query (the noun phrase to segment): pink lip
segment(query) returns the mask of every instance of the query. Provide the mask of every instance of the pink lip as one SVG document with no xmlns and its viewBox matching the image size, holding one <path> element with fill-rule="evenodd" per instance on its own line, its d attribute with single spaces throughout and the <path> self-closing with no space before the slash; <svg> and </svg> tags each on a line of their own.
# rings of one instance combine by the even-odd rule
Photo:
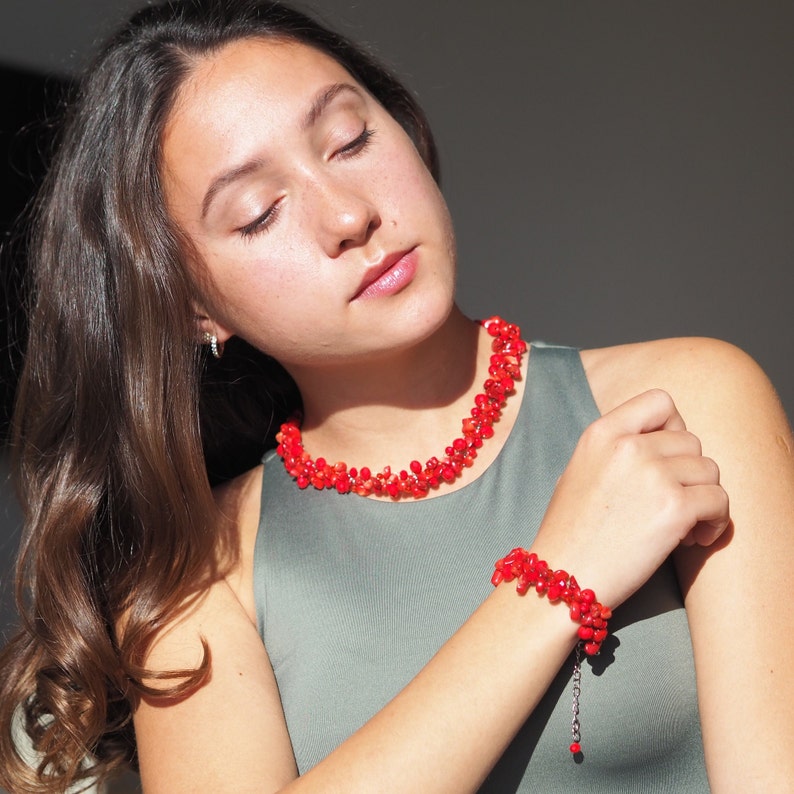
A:
<svg viewBox="0 0 794 794">
<path fill-rule="evenodd" d="M 418 264 L 418 256 L 415 248 L 388 255 L 377 264 L 368 268 L 356 292 L 350 300 L 372 298 L 394 294 L 406 287 L 414 278 Z"/>
</svg>

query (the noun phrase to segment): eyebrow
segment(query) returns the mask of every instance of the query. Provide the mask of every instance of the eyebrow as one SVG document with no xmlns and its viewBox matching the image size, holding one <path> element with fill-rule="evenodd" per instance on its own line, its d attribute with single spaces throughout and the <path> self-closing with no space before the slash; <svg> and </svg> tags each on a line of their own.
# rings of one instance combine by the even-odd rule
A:
<svg viewBox="0 0 794 794">
<path fill-rule="evenodd" d="M 201 218 L 204 219 L 215 196 L 228 185 L 258 170 L 264 165 L 264 161 L 260 159 L 255 159 L 247 162 L 226 172 L 213 181 L 205 194 L 202 204 L 202 209 Z"/>
<path fill-rule="evenodd" d="M 301 129 L 305 130 L 314 125 L 337 96 L 348 91 L 353 94 L 358 98 L 363 99 L 363 96 L 360 90 L 350 83 L 336 83 L 331 85 L 319 93 L 303 120 L 301 125 Z"/>
<path fill-rule="evenodd" d="M 264 166 L 265 161 L 260 158 L 256 158 L 248 161 L 223 173 L 212 182 L 205 194 L 202 203 L 201 219 L 205 218 L 212 202 L 217 195 L 230 184 L 253 173 Z M 301 129 L 305 130 L 316 124 L 326 110 L 336 97 L 343 93 L 349 92 L 362 99 L 363 95 L 359 89 L 350 83 L 334 83 L 319 92 L 301 122 Z"/>
</svg>

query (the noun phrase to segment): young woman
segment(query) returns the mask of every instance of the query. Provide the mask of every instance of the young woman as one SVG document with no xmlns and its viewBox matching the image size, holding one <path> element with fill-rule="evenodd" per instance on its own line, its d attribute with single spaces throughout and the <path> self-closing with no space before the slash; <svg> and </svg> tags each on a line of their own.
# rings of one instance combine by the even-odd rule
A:
<svg viewBox="0 0 794 794">
<path fill-rule="evenodd" d="M 53 791 L 136 764 L 146 792 L 394 791 L 686 791 L 785 790 L 792 778 L 792 626 L 787 605 L 794 511 L 792 439 L 774 392 L 752 361 L 726 344 L 682 338 L 589 352 L 524 344 L 518 328 L 497 318 L 474 324 L 454 305 L 455 250 L 451 222 L 435 180 L 435 151 L 423 115 L 401 85 L 349 43 L 282 5 L 244 0 L 186 0 L 144 10 L 110 42 L 84 80 L 43 193 L 35 227 L 35 295 L 27 360 L 16 417 L 19 482 L 27 523 L 18 576 L 23 629 L 2 654 L 0 782 L 15 791 Z M 529 550 L 513 555 L 490 586 L 493 565 L 514 546 Z M 19 757 L 26 734 L 36 755 L 32 765 Z"/>
</svg>

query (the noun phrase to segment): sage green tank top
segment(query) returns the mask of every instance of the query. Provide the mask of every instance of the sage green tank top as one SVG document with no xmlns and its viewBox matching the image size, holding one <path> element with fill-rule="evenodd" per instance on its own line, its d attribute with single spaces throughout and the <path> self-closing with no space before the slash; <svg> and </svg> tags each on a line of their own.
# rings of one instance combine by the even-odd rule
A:
<svg viewBox="0 0 794 794">
<path fill-rule="evenodd" d="M 273 450 L 264 457 L 263 508 L 255 549 L 254 580 L 259 628 L 274 669 L 299 770 L 303 773 L 320 761 L 399 692 L 488 595 L 493 562 L 515 546 L 531 546 L 555 485 L 584 429 L 598 414 L 576 349 L 533 345 L 528 361 L 525 391 L 517 420 L 498 458 L 475 480 L 461 489 L 425 501 L 381 501 L 328 491 L 298 490 Z M 708 792 L 696 696 L 691 641 L 675 573 L 668 563 L 633 597 L 616 611 L 600 655 L 583 661 L 580 711 L 584 755 L 578 764 L 570 754 L 572 658 L 567 662 L 480 791 L 501 794 L 509 792 L 676 792 Z"/>
</svg>

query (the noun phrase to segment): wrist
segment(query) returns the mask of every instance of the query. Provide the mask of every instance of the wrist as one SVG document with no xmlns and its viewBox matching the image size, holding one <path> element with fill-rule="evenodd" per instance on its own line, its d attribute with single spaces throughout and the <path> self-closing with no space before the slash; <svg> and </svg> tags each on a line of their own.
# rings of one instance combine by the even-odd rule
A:
<svg viewBox="0 0 794 794">
<path fill-rule="evenodd" d="M 579 625 L 576 631 L 577 639 L 572 679 L 573 687 L 570 752 L 579 760 L 582 752 L 579 716 L 579 701 L 581 690 L 581 653 L 591 656 L 598 654 L 602 643 L 607 637 L 607 624 L 612 615 L 611 609 L 597 601 L 595 594 L 592 590 L 580 587 L 574 576 L 561 569 L 553 569 L 547 562 L 539 559 L 536 553 L 520 548 L 515 548 L 504 557 L 496 562 L 491 581 L 494 586 L 515 580 L 517 593 L 524 597 L 532 588 L 540 597 L 545 596 L 552 605 L 561 602 L 566 606 L 571 621 Z"/>
<path fill-rule="evenodd" d="M 579 624 L 576 637 L 583 642 L 582 648 L 587 655 L 597 655 L 608 632 L 608 621 L 612 615 L 611 609 L 598 601 L 593 590 L 580 587 L 574 576 L 561 569 L 553 569 L 546 561 L 539 559 L 536 553 L 520 548 L 516 548 L 495 563 L 495 570 L 491 580 L 494 586 L 515 580 L 517 593 L 523 595 L 532 589 L 541 596 L 546 596 L 551 603 L 562 602 L 567 606 L 571 620 Z"/>
</svg>

